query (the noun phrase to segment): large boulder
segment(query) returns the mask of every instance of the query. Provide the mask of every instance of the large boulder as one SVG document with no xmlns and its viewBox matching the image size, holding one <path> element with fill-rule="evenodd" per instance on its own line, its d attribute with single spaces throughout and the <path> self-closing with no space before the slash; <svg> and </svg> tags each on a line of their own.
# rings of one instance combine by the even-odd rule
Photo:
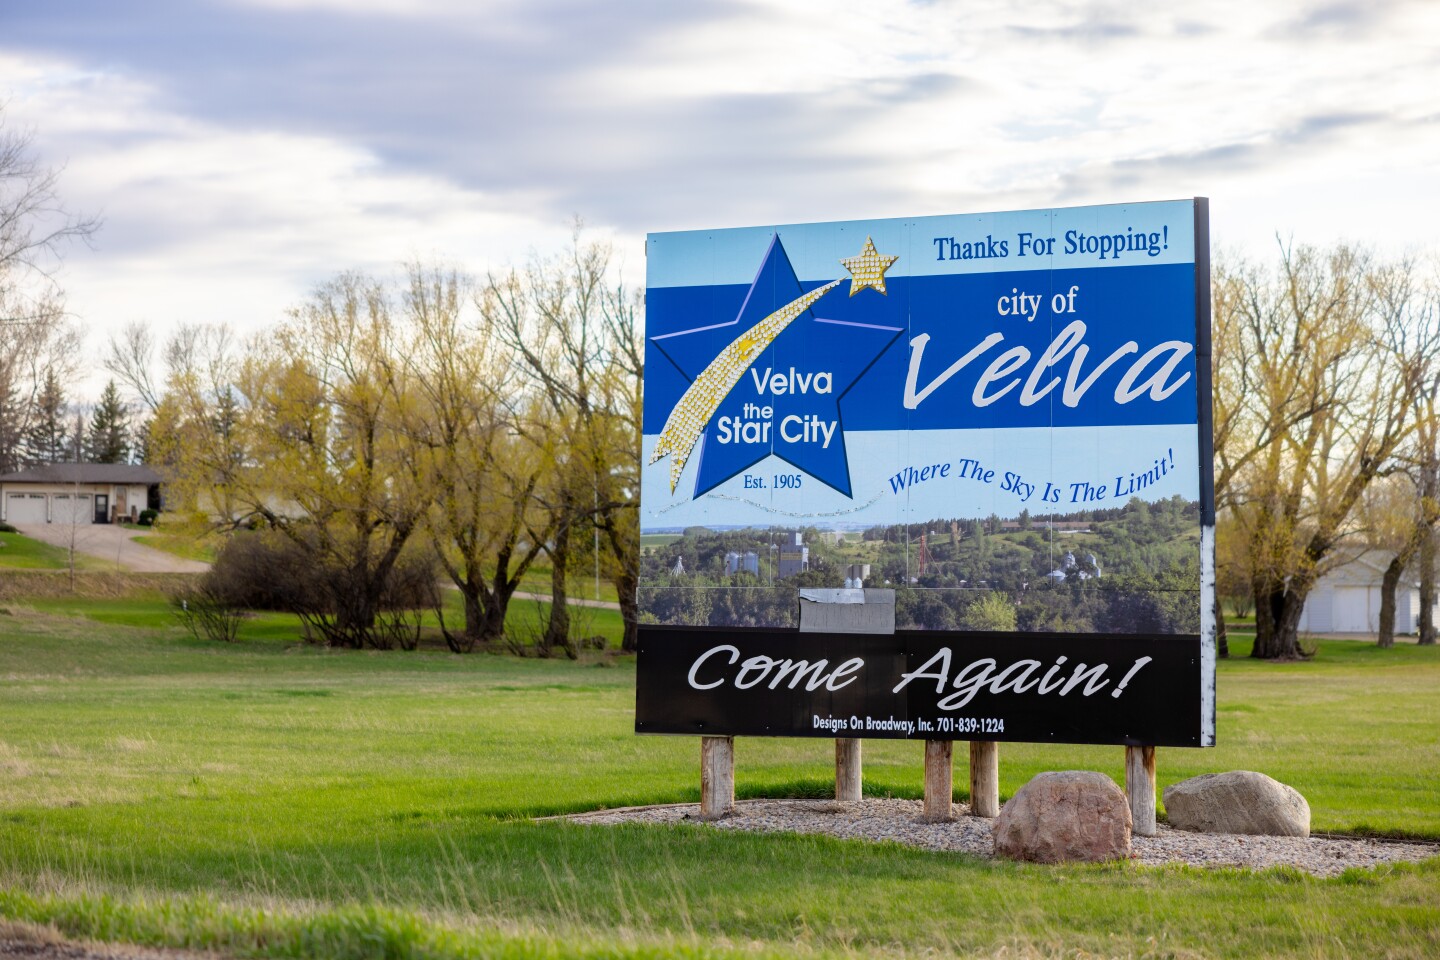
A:
<svg viewBox="0 0 1440 960">
<path fill-rule="evenodd" d="M 1130 856 L 1132 821 L 1128 803 L 1120 788 L 1104 774 L 1084 771 L 1042 772 L 1025 785 L 1004 805 L 993 824 L 994 854 L 1011 859 L 1047 863 L 1070 861 L 1092 862 L 1125 859 Z"/>
<path fill-rule="evenodd" d="M 1308 837 L 1310 832 L 1310 810 L 1307 802 L 1298 791 L 1261 773 L 1250 771 L 1232 771 L 1224 773 L 1201 775 L 1167 787 L 1162 793 L 1169 825 L 1184 830 L 1207 833 L 1290 836 Z"/>
</svg>

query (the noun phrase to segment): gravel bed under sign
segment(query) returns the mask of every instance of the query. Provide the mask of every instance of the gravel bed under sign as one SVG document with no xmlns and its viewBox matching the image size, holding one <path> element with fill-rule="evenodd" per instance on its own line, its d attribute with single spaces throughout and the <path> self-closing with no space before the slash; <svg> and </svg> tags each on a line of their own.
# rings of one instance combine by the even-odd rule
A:
<svg viewBox="0 0 1440 960">
<path fill-rule="evenodd" d="M 588 812 L 564 817 L 572 823 L 601 825 L 626 823 L 691 824 L 717 829 L 818 833 L 842 838 L 897 842 L 927 849 L 960 852 L 987 858 L 993 855 L 991 820 L 968 816 L 968 807 L 957 803 L 954 821 L 936 824 L 921 821 L 922 803 L 918 800 L 866 799 L 852 802 L 803 800 L 754 800 L 738 802 L 734 813 L 717 821 L 700 821 L 698 803 Z M 1238 866 L 1257 869 L 1288 865 L 1317 876 L 1334 876 L 1350 868 L 1369 868 L 1392 862 L 1415 862 L 1440 855 L 1440 844 L 1343 838 L 1218 835 L 1179 831 L 1160 823 L 1156 837 L 1132 837 L 1132 860 L 1147 865 L 1181 863 L 1204 867 Z"/>
</svg>

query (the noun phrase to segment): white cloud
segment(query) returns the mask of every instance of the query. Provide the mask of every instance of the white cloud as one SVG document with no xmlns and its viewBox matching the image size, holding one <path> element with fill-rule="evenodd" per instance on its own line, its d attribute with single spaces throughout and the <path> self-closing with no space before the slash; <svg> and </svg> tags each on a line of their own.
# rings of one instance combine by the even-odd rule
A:
<svg viewBox="0 0 1440 960">
<path fill-rule="evenodd" d="M 546 205 L 522 196 L 490 197 L 424 173 L 391 169 L 361 148 L 326 137 L 223 128 L 149 107 L 150 91 L 122 77 L 88 74 L 63 64 L 17 66 L 7 59 L 0 70 L 12 77 L 23 73 L 46 81 L 24 85 L 7 106 L 7 121 L 39 130 L 53 157 L 68 157 L 60 188 L 72 208 L 103 212 L 105 222 L 92 250 L 72 250 L 63 278 L 71 310 L 90 332 L 88 349 L 97 356 L 110 332 L 135 319 L 150 320 L 161 333 L 184 321 L 225 322 L 245 332 L 273 325 L 314 286 L 342 269 L 391 270 L 410 257 L 438 257 L 482 271 L 522 260 L 531 247 L 543 249 L 562 243 L 570 228 L 564 221 L 525 214 Z M 98 372 L 88 386 L 93 390 L 105 377 Z"/>
<path fill-rule="evenodd" d="M 252 328 L 273 321 L 314 283 L 345 267 L 385 268 L 406 256 L 436 252 L 481 268 L 560 243 L 575 212 L 621 237 L 638 272 L 640 234 L 646 230 L 1210 195 L 1215 239 L 1268 253 L 1275 231 L 1319 241 L 1343 237 L 1398 247 L 1432 241 L 1440 200 L 1430 181 L 1440 155 L 1440 126 L 1431 91 L 1440 86 L 1432 39 L 1440 33 L 1440 3 L 1217 0 L 1187 4 L 861 0 L 670 4 L 660 0 L 601 6 L 575 0 L 402 3 L 380 0 L 249 0 L 198 10 L 186 5 L 94 9 L 86 29 L 38 7 L 16 17 L 0 42 L 0 86 L 9 119 L 36 127 L 48 158 L 70 160 L 62 187 L 74 206 L 106 213 L 97 251 L 73 255 L 68 282 L 74 304 L 98 330 L 146 315 L 163 324 L 214 317 Z"/>
</svg>

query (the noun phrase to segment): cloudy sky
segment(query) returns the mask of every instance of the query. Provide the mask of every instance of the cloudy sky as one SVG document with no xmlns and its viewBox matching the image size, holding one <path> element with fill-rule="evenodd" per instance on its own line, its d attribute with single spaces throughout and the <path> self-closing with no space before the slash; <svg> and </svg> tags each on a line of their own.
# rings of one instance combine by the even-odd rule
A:
<svg viewBox="0 0 1440 960">
<path fill-rule="evenodd" d="M 93 249 L 73 250 L 64 272 L 71 305 L 98 351 L 106 332 L 138 318 L 165 329 L 180 321 L 225 321 L 247 331 L 275 322 L 315 284 L 343 268 L 387 269 L 404 258 L 439 256 L 483 271 L 562 244 L 576 215 L 617 244 L 631 280 L 643 280 L 642 238 L 647 231 L 1210 196 L 1215 244 L 1269 254 L 1277 231 L 1302 241 L 1358 240 L 1394 250 L 1435 245 L 1440 209 L 1440 4 L 1426 0 L 1194 0 L 1188 3 L 720 0 L 174 0 L 14 2 L 0 2 L 0 99 L 7 128 L 33 131 L 42 158 L 65 168 L 61 188 L 71 207 L 105 216 Z"/>
</svg>

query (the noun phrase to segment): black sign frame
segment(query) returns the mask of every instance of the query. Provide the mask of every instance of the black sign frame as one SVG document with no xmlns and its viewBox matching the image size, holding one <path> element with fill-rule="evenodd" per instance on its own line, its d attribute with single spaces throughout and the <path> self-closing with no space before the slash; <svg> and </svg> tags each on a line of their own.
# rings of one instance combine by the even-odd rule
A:
<svg viewBox="0 0 1440 960">
<path fill-rule="evenodd" d="M 1200 635 L 1098 635 L 908 631 L 886 635 L 641 625 L 635 731 L 640 734 L 995 741 L 1202 747 L 1202 645 Z"/>
</svg>

